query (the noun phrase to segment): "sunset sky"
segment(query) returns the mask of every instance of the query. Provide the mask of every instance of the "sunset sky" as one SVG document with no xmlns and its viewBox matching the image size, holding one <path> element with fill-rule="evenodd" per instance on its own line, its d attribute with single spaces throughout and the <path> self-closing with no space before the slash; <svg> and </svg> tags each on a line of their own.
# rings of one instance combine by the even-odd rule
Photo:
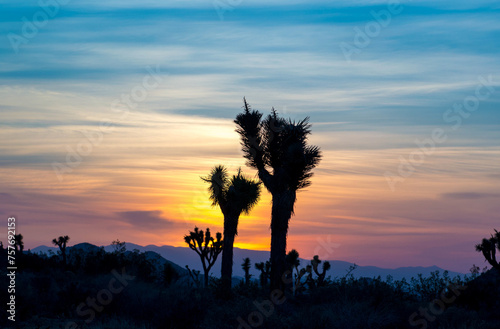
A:
<svg viewBox="0 0 500 329">
<path fill-rule="evenodd" d="M 474 245 L 500 227 L 500 4 L 496 1 L 403 1 L 396 7 L 388 8 L 388 1 L 360 1 L 205 0 L 167 1 L 111 0 L 61 1 L 47 13 L 34 1 L 7 1 L 0 12 L 0 213 L 7 228 L 7 216 L 17 216 L 18 232 L 23 234 L 26 249 L 46 244 L 59 235 L 70 235 L 72 244 L 86 242 L 105 246 L 115 239 L 140 244 L 185 246 L 182 236 L 195 226 L 222 232 L 223 215 L 208 200 L 207 184 L 200 179 L 215 165 L 225 164 L 232 174 L 240 167 L 249 177 L 256 177 L 256 171 L 246 166 L 233 121 L 246 98 L 252 106 L 267 115 L 273 106 L 281 115 L 297 120 L 309 116 L 313 125 L 310 143 L 322 147 L 323 157 L 308 188 L 298 193 L 295 216 L 291 218 L 287 249 L 296 248 L 303 258 L 314 256 L 383 267 L 434 265 L 466 273 L 473 264 L 485 266 L 483 256 L 474 251 Z M 270 242 L 270 195 L 266 190 L 256 209 L 241 217 L 235 247 L 268 250 Z"/>
</svg>

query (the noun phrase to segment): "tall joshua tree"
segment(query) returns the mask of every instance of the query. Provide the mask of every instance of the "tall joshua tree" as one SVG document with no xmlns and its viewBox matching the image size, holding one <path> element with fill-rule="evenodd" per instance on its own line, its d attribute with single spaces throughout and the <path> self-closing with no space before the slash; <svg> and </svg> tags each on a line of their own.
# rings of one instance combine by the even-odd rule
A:
<svg viewBox="0 0 500 329">
<path fill-rule="evenodd" d="M 223 286 L 226 290 L 230 290 L 231 286 L 231 282 L 233 261 L 233 247 L 238 225 L 239 218 L 242 213 L 248 214 L 251 209 L 257 204 L 260 196 L 260 183 L 249 179 L 242 175 L 241 170 L 230 179 L 224 166 L 220 165 L 213 168 L 209 176 L 201 178 L 209 184 L 210 199 L 213 206 L 219 206 L 224 216 L 224 228 L 223 237 L 224 243 L 222 256 L 221 273 L 221 279 Z"/>
<path fill-rule="evenodd" d="M 67 236 L 60 236 L 56 239 L 55 237 L 52 241 L 52 242 L 54 245 L 59 247 L 61 254 L 63 258 L 63 263 L 65 267 L 67 265 L 66 246 L 70 238 L 66 235 Z"/>
<path fill-rule="evenodd" d="M 241 138 L 242 149 L 250 167 L 257 169 L 259 178 L 272 196 L 271 235 L 271 289 L 284 289 L 282 278 L 285 270 L 286 241 L 290 218 L 293 214 L 297 191 L 310 185 L 310 179 L 313 170 L 321 159 L 320 149 L 316 146 L 308 145 L 307 137 L 311 132 L 308 117 L 298 122 L 287 120 L 278 116 L 274 108 L 269 116 L 262 120 L 262 113 L 251 109 L 245 98 L 243 113 L 238 114 L 235 120 L 237 127 L 236 131 L 240 134 Z"/>
<path fill-rule="evenodd" d="M 195 227 L 194 231 L 189 232 L 189 234 L 184 237 L 185 242 L 189 245 L 190 248 L 196 252 L 199 256 L 201 260 L 204 272 L 204 281 L 205 287 L 208 287 L 209 272 L 215 263 L 219 255 L 222 251 L 223 245 L 222 237 L 221 233 L 217 232 L 215 240 L 211 235 L 209 228 L 206 229 L 206 232 Z"/>
<path fill-rule="evenodd" d="M 496 250 L 500 251 L 500 232 L 495 229 L 495 234 L 488 239 L 484 238 L 481 244 L 476 245 L 476 251 L 481 252 L 490 265 L 500 271 L 500 265 L 496 258 Z"/>
</svg>

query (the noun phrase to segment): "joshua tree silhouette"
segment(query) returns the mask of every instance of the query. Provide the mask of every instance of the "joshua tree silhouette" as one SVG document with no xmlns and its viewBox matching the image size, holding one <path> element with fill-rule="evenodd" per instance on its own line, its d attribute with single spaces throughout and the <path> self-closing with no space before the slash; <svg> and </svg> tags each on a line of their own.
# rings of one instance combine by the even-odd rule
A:
<svg viewBox="0 0 500 329">
<path fill-rule="evenodd" d="M 305 288 L 303 288 L 302 279 L 302 277 L 306 275 L 307 274 L 306 280 L 305 280 L 307 284 L 311 285 L 312 277 L 312 267 L 311 265 L 307 265 L 306 268 L 302 268 L 298 274 L 296 280 L 296 286 L 295 290 L 300 291 L 305 290 Z"/>
<path fill-rule="evenodd" d="M 19 251 L 21 255 L 23 253 L 24 245 L 23 238 L 22 234 L 16 234 L 15 236 L 14 234 L 15 248 L 16 252 Z"/>
<path fill-rule="evenodd" d="M 242 269 L 244 270 L 245 274 L 245 284 L 248 286 L 250 282 L 251 276 L 252 276 L 249 272 L 249 271 L 251 267 L 251 263 L 250 258 L 246 257 L 248 258 L 244 258 L 242 265 Z"/>
<path fill-rule="evenodd" d="M 270 278 L 271 264 L 269 261 L 258 263 L 255 264 L 255 268 L 261 272 L 260 277 L 259 275 L 261 287 L 263 287 L 267 286 L 267 283 L 269 276 Z"/>
<path fill-rule="evenodd" d="M 500 265 L 496 259 L 496 250 L 500 251 L 500 233 L 496 229 L 494 235 L 493 233 L 489 239 L 484 238 L 481 244 L 476 244 L 476 251 L 481 252 L 490 265 L 500 271 Z"/>
<path fill-rule="evenodd" d="M 296 282 L 298 278 L 300 273 L 298 268 L 300 265 L 299 253 L 294 249 L 292 249 L 286 256 L 285 260 L 287 265 L 287 269 L 290 273 L 289 275 L 292 280 L 293 288 L 293 292 L 295 295 L 295 293 L 297 282 Z M 295 280 L 294 277 L 294 268 L 296 272 L 295 276 Z"/>
<path fill-rule="evenodd" d="M 126 251 L 126 242 L 124 241 L 120 241 L 119 239 L 115 239 L 117 240 L 112 241 L 111 245 L 112 245 L 114 251 L 112 252 L 118 255 L 123 255 Z"/>
<path fill-rule="evenodd" d="M 289 221 L 294 211 L 297 190 L 309 186 L 313 168 L 317 166 L 321 158 L 320 149 L 316 146 L 308 145 L 307 138 L 311 131 L 308 117 L 298 122 L 287 120 L 278 116 L 273 107 L 271 114 L 261 122 L 262 114 L 256 110 L 252 110 L 244 98 L 244 111 L 236 116 L 235 122 L 237 126 L 236 130 L 241 136 L 242 149 L 250 167 L 257 169 L 259 178 L 272 196 L 271 235 L 271 289 L 284 288 L 282 277 L 285 270 L 286 243 Z"/>
<path fill-rule="evenodd" d="M 59 238 L 54 238 L 52 241 L 53 244 L 59 247 L 63 260 L 64 267 L 65 265 L 66 267 L 67 263 L 66 246 L 68 241 L 70 240 L 70 237 L 66 235 L 67 236 L 59 236 Z"/>
<path fill-rule="evenodd" d="M 206 177 L 201 177 L 204 181 L 210 184 L 208 189 L 210 193 L 210 198 L 213 206 L 219 206 L 224 216 L 224 228 L 223 237 L 224 243 L 222 256 L 221 273 L 221 279 L 224 289 L 231 290 L 231 283 L 233 260 L 233 247 L 238 225 L 239 217 L 242 212 L 246 214 L 256 205 L 260 196 L 260 183 L 249 179 L 242 175 L 241 170 L 230 179 L 224 166 L 220 165 L 213 168 L 210 174 Z"/>
<path fill-rule="evenodd" d="M 326 273 L 331 267 L 330 263 L 327 261 L 323 262 L 322 271 L 323 272 L 319 272 L 318 267 L 322 262 L 319 258 L 319 256 L 315 255 L 311 261 L 312 268 L 314 272 L 317 276 L 317 286 L 324 286 L 326 283 L 325 279 Z"/>
<path fill-rule="evenodd" d="M 189 232 L 189 234 L 184 237 L 185 242 L 189 245 L 190 248 L 196 252 L 199 256 L 201 260 L 204 272 L 204 281 L 205 287 L 208 287 L 209 273 L 217 259 L 219 254 L 222 252 L 223 245 L 222 236 L 220 232 L 216 232 L 216 240 L 211 235 L 209 228 L 206 229 L 206 234 L 203 230 L 199 230 L 198 227 L 195 227 L 194 231 Z"/>
<path fill-rule="evenodd" d="M 289 266 L 293 273 L 293 269 L 296 269 L 297 273 L 298 271 L 298 266 L 300 266 L 300 264 L 299 253 L 294 249 L 292 249 L 286 256 L 286 262 Z"/>
</svg>

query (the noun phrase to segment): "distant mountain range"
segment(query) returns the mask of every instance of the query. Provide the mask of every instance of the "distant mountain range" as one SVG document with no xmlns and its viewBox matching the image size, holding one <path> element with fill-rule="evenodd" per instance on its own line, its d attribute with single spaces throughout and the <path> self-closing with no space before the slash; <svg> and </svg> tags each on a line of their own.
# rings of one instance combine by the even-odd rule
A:
<svg viewBox="0 0 500 329">
<path fill-rule="evenodd" d="M 187 247 L 160 246 L 152 245 L 142 246 L 131 243 L 126 243 L 126 250 L 129 251 L 136 249 L 142 252 L 146 252 L 149 259 L 156 259 L 161 265 L 165 262 L 171 263 L 178 272 L 185 273 L 185 267 L 187 264 L 190 268 L 202 271 L 201 263 L 198 255 Z M 403 278 L 409 279 L 421 274 L 425 277 L 430 276 L 430 273 L 436 271 L 444 272 L 444 270 L 436 266 L 426 267 L 402 267 L 394 269 L 381 268 L 374 266 L 359 266 L 351 273 L 355 277 L 367 277 L 371 278 L 380 276 L 384 280 L 389 274 L 396 280 L 400 280 Z M 242 260 L 247 257 L 251 259 L 252 265 L 251 273 L 254 278 L 258 278 L 260 272 L 254 268 L 253 264 L 269 260 L 270 252 L 234 248 L 234 257 L 233 276 L 244 278 L 244 272 L 241 267 Z M 353 263 L 343 261 L 329 260 L 332 267 L 327 273 L 327 276 L 336 277 L 343 277 Z M 34 253 L 49 253 L 49 250 L 56 253 L 60 250 L 56 247 L 40 246 L 30 250 Z M 95 250 L 100 247 L 87 243 L 82 243 L 68 248 L 78 248 L 87 251 Z M 220 276 L 220 266 L 221 258 L 220 255 L 210 274 L 217 277 Z M 310 260 L 300 259 L 301 267 L 310 264 Z M 448 271 L 451 277 L 465 275 L 462 273 Z M 103 248 L 109 252 L 114 250 L 112 245 L 108 245 Z"/>
</svg>

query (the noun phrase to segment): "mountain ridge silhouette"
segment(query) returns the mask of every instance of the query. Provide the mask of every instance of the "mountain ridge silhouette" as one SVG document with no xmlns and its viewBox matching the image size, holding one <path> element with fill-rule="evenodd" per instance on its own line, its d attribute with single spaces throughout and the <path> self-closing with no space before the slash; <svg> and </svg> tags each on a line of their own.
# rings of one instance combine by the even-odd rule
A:
<svg viewBox="0 0 500 329">
<path fill-rule="evenodd" d="M 142 252 L 147 252 L 149 259 L 156 259 L 163 264 L 166 261 L 172 264 L 177 271 L 183 273 L 186 271 L 185 266 L 188 265 L 191 269 L 202 270 L 199 256 L 187 247 L 176 247 L 168 245 L 159 246 L 151 244 L 143 246 L 128 242 L 125 244 L 127 252 L 136 249 Z M 426 267 L 422 266 L 412 266 L 393 268 L 383 268 L 375 266 L 359 266 L 351 273 L 355 278 L 362 277 L 367 277 L 371 278 L 380 276 L 384 280 L 389 274 L 396 280 L 400 280 L 404 278 L 408 280 L 412 277 L 422 274 L 424 278 L 430 276 L 430 273 L 436 271 L 443 273 L 445 270 L 435 265 Z M 255 263 L 264 262 L 269 259 L 270 251 L 263 251 L 238 248 L 234 247 L 233 277 L 244 278 L 244 272 L 240 266 L 244 258 L 249 257 L 252 263 L 252 267 L 250 271 L 253 279 L 257 279 L 260 273 L 254 266 Z M 332 266 L 331 270 L 327 272 L 327 277 L 335 278 L 345 276 L 349 268 L 354 263 L 336 260 L 328 260 Z M 81 249 L 87 252 L 98 249 L 101 247 L 85 242 L 68 247 L 68 251 L 73 248 Z M 30 250 L 34 253 L 43 253 L 47 254 L 50 250 L 56 254 L 59 248 L 49 246 L 41 245 Z M 216 277 L 220 277 L 220 264 L 221 260 L 220 256 L 210 274 Z M 309 259 L 300 258 L 301 268 L 311 263 Z M 448 271 L 450 277 L 459 276 L 463 277 L 464 273 Z M 110 252 L 115 251 L 112 245 L 103 246 L 105 251 Z M 161 257 L 159 259 L 155 254 Z"/>
</svg>

